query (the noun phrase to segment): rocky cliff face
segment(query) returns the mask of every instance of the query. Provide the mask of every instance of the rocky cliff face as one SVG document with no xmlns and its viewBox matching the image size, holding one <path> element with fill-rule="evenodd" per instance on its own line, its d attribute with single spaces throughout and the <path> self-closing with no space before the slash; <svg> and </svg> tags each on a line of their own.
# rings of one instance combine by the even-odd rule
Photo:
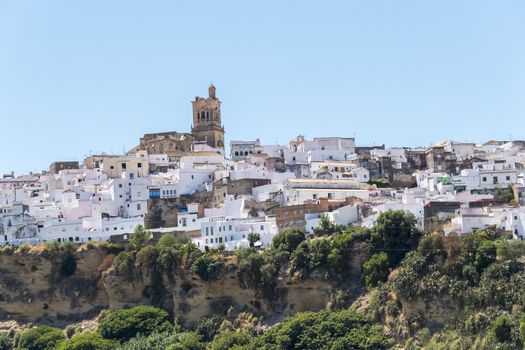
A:
<svg viewBox="0 0 525 350">
<path fill-rule="evenodd" d="M 81 249 L 75 253 L 76 270 L 70 277 L 64 277 L 60 275 L 61 261 L 41 248 L 33 248 L 30 252 L 0 253 L 0 320 L 14 320 L 22 322 L 40 322 L 59 326 L 96 315 L 102 309 L 152 303 L 148 291 L 151 276 L 148 270 L 137 271 L 137 277 L 131 280 L 118 274 L 112 266 L 114 256 L 99 248 Z M 262 299 L 255 290 L 242 288 L 233 271 L 227 272 L 217 280 L 205 282 L 189 271 L 178 271 L 171 281 L 165 276 L 162 280 L 163 291 L 162 297 L 154 302 L 171 311 L 186 323 L 192 323 L 204 316 L 225 314 L 231 307 L 239 311 L 248 310 L 265 316 L 278 315 L 286 315 L 301 311 L 324 309 L 329 301 L 332 285 L 315 278 L 304 281 L 291 281 L 287 278 L 280 279 L 278 288 L 282 291 L 280 299 L 270 301 Z"/>
</svg>

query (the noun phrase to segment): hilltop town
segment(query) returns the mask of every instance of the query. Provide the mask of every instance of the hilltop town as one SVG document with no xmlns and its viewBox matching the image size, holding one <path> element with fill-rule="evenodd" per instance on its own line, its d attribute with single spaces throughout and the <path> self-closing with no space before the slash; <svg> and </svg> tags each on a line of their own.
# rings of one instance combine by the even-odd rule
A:
<svg viewBox="0 0 525 350">
<path fill-rule="evenodd" d="M 261 249 L 269 248 L 275 234 L 287 228 L 299 228 L 310 234 L 324 217 L 337 225 L 372 227 L 381 213 L 390 210 L 402 210 L 412 213 L 421 229 L 428 233 L 438 233 L 448 236 L 461 236 L 477 229 L 491 228 L 512 239 L 522 239 L 525 235 L 525 177 L 525 141 L 507 140 L 492 140 L 481 144 L 450 141 L 443 141 L 426 148 L 371 146 L 358 145 L 353 137 L 315 137 L 311 140 L 299 135 L 286 145 L 264 144 L 259 140 L 230 141 L 229 154 L 225 153 L 225 128 L 222 123 L 221 106 L 215 87 L 210 85 L 207 98 L 197 97 L 192 101 L 193 125 L 190 132 L 162 132 L 144 135 L 135 147 L 124 154 L 100 154 L 88 156 L 82 163 L 75 161 L 55 161 L 46 172 L 25 175 L 5 174 L 0 181 L 0 245 L 21 245 L 56 241 L 79 243 L 106 241 L 125 243 L 138 225 L 145 226 L 156 238 L 166 232 L 188 236 L 199 249 L 214 248 L 230 251 L 251 245 Z"/>
</svg>

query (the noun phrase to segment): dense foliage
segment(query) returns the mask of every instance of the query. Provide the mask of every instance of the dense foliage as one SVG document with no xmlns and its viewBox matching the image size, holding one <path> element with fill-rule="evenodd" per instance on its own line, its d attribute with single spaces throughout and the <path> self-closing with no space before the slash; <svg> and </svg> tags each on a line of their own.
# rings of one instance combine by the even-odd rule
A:
<svg viewBox="0 0 525 350">
<path fill-rule="evenodd" d="M 126 341 L 140 334 L 146 336 L 156 332 L 163 332 L 171 330 L 172 327 L 169 321 L 169 316 L 167 312 L 163 310 L 149 306 L 139 306 L 131 309 L 121 309 L 113 312 L 102 320 L 99 327 L 100 333 L 104 339 L 113 339 L 121 341 Z"/>
<path fill-rule="evenodd" d="M 521 349 L 525 333 L 525 325 L 521 312 L 525 305 L 525 241 L 508 241 L 500 238 L 493 232 L 482 231 L 459 238 L 435 236 L 426 237 L 421 240 L 417 249 L 407 254 L 395 276 L 385 284 L 379 287 L 376 302 L 377 312 L 388 314 L 392 329 L 403 330 L 399 336 L 412 335 L 411 343 L 414 349 L 426 343 L 418 338 L 417 333 L 426 326 L 438 331 L 444 328 L 429 340 L 429 349 L 438 349 L 451 347 L 455 349 Z M 419 299 L 429 304 L 445 303 L 444 309 L 447 313 L 438 318 L 436 314 L 430 314 L 424 309 L 408 318 L 399 317 L 402 304 L 417 303 Z M 438 309 L 444 306 L 436 305 Z"/>
<path fill-rule="evenodd" d="M 47 326 L 40 326 L 25 330 L 21 333 L 18 342 L 17 349 L 22 350 L 53 350 L 66 338 L 62 331 L 56 328 L 51 327 Z"/>
</svg>

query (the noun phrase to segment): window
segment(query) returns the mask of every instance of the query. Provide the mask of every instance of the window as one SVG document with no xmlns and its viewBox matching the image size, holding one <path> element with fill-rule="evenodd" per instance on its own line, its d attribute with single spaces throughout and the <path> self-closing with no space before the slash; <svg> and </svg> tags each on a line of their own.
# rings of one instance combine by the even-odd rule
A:
<svg viewBox="0 0 525 350">
<path fill-rule="evenodd" d="M 205 243 L 208 244 L 208 239 L 205 239 Z"/>
<path fill-rule="evenodd" d="M 142 163 L 138 163 L 137 166 L 139 168 L 143 167 L 142 166 Z"/>
<path fill-rule="evenodd" d="M 135 179 L 134 178 L 134 173 L 130 173 L 129 175 L 131 180 Z"/>
<path fill-rule="evenodd" d="M 210 234 L 212 235 L 214 234 L 213 230 L 214 231 L 212 226 L 211 228 L 210 226 Z"/>
<path fill-rule="evenodd" d="M 313 194 L 312 198 L 313 196 L 313 199 L 317 199 L 317 194 Z"/>
<path fill-rule="evenodd" d="M 122 169 L 126 169 L 126 165 L 127 167 L 126 163 L 122 163 Z"/>
<path fill-rule="evenodd" d="M 141 203 L 137 203 L 137 210 L 141 210 Z"/>
<path fill-rule="evenodd" d="M 493 178 L 493 183 L 496 184 L 498 183 L 498 178 L 499 177 L 495 176 Z"/>
<path fill-rule="evenodd" d="M 260 230 L 263 231 L 264 229 L 264 225 L 260 225 Z"/>
<path fill-rule="evenodd" d="M 110 166 L 110 169 L 113 170 L 114 168 L 114 166 Z"/>
<path fill-rule="evenodd" d="M 229 225 L 229 229 L 231 232 L 232 228 L 232 225 Z"/>
<path fill-rule="evenodd" d="M 209 228 L 207 227 L 205 228 L 206 236 L 210 235 L 209 234 Z"/>
<path fill-rule="evenodd" d="M 482 177 L 482 181 L 485 182 L 487 181 L 487 177 Z"/>
<path fill-rule="evenodd" d="M 333 199 L 333 193 L 328 193 L 328 199 Z"/>
<path fill-rule="evenodd" d="M 234 154 L 236 155 L 234 156 L 239 156 L 239 152 L 237 151 L 236 150 Z"/>
<path fill-rule="evenodd" d="M 510 181 L 510 176 L 506 176 L 506 180 L 509 181 Z"/>
<path fill-rule="evenodd" d="M 119 184 L 119 188 L 122 188 L 122 184 Z"/>
</svg>

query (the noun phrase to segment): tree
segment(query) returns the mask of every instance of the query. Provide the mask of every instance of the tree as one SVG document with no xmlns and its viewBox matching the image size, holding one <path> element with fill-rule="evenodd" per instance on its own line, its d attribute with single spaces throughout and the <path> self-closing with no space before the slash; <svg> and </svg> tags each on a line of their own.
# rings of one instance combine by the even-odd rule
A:
<svg viewBox="0 0 525 350">
<path fill-rule="evenodd" d="M 146 336 L 155 332 L 163 332 L 171 330 L 173 328 L 169 320 L 168 313 L 164 310 L 150 306 L 138 306 L 130 309 L 122 309 L 114 311 L 102 320 L 99 326 L 99 331 L 103 338 L 108 339 L 113 339 L 121 341 L 126 341 L 134 337 L 139 333 Z"/>
<path fill-rule="evenodd" d="M 177 239 L 173 234 L 169 233 L 164 233 L 166 234 L 162 235 L 157 243 L 157 247 L 160 248 L 169 247 L 173 247 L 177 245 Z"/>
<path fill-rule="evenodd" d="M 314 228 L 314 234 L 318 236 L 324 236 L 329 235 L 338 231 L 339 227 L 333 223 L 327 215 L 323 214 L 322 214 L 320 218 L 320 220 L 318 226 Z"/>
<path fill-rule="evenodd" d="M 380 214 L 378 219 L 372 230 L 370 241 L 372 249 L 388 252 L 391 267 L 395 266 L 402 260 L 406 253 L 416 247 L 421 234 L 420 230 L 416 227 L 416 219 L 411 213 L 401 210 L 390 210 Z"/>
<path fill-rule="evenodd" d="M 151 232 L 146 230 L 145 230 L 143 226 L 139 224 L 131 235 L 129 239 L 129 246 L 131 250 L 133 250 L 137 251 L 144 247 L 147 243 L 151 237 Z"/>
<path fill-rule="evenodd" d="M 61 330 L 53 327 L 45 326 L 39 326 L 22 331 L 21 335 L 19 340 L 17 349 L 22 350 L 53 350 L 61 342 L 65 340 L 65 336 Z"/>
<path fill-rule="evenodd" d="M 370 259 L 363 264 L 363 268 L 365 276 L 365 284 L 368 289 L 375 287 L 381 281 L 385 281 L 388 275 L 389 264 L 389 260 L 388 255 L 384 252 L 373 254 Z"/>
<path fill-rule="evenodd" d="M 302 242 L 306 239 L 306 235 L 303 230 L 295 229 L 286 229 L 275 235 L 272 241 L 273 242 L 273 246 L 274 250 L 287 251 L 291 254 L 299 245 Z"/>
<path fill-rule="evenodd" d="M 251 232 L 253 233 L 251 233 L 248 234 L 247 238 L 249 242 L 250 247 L 254 247 L 255 243 L 260 240 L 260 234 Z"/>
<path fill-rule="evenodd" d="M 77 335 L 76 335 L 69 340 L 63 343 L 59 346 L 58 350 L 111 350 L 117 348 L 118 342 L 102 338 L 101 334 L 95 333 L 82 333 Z"/>
</svg>

